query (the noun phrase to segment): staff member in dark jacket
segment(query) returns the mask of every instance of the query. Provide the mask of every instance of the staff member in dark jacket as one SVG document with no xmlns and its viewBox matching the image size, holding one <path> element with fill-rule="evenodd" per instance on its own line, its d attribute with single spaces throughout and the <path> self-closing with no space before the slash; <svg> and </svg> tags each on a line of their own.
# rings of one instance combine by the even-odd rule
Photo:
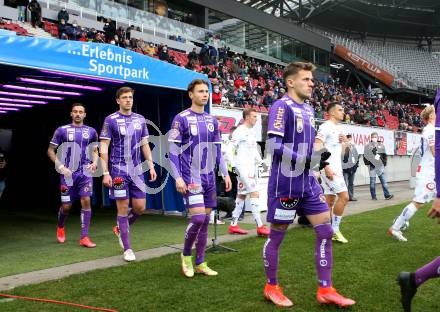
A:
<svg viewBox="0 0 440 312">
<path fill-rule="evenodd" d="M 345 148 L 342 158 L 342 162 L 343 174 L 345 182 L 346 183 L 349 195 L 349 201 L 358 201 L 354 196 L 354 184 L 353 184 L 356 171 L 357 171 L 359 160 L 359 155 L 355 146 L 352 141 L 352 134 L 347 134 L 348 143 Z"/>
<path fill-rule="evenodd" d="M 376 132 L 372 132 L 370 138 L 371 136 L 371 142 L 365 146 L 364 153 L 364 161 L 365 165 L 369 167 L 370 181 L 370 190 L 371 196 L 373 200 L 377 200 L 376 193 L 376 176 L 378 176 L 382 186 L 384 194 L 385 199 L 389 200 L 395 196 L 389 193 L 386 179 L 385 170 L 387 163 L 387 155 L 385 149 L 385 147 L 382 142 L 378 142 L 378 135 Z"/>
<path fill-rule="evenodd" d="M 40 25 L 41 21 L 41 7 L 37 0 L 33 0 L 29 3 L 28 8 L 31 13 L 31 21 L 32 27 L 34 27 L 35 28 L 37 24 Z"/>
</svg>

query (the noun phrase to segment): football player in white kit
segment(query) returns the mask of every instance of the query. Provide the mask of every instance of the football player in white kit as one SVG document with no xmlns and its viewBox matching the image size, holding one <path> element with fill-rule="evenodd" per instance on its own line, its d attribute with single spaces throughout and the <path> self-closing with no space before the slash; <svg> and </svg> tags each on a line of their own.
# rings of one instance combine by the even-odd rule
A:
<svg viewBox="0 0 440 312">
<path fill-rule="evenodd" d="M 257 234 L 260 236 L 269 236 L 269 231 L 263 223 L 261 217 L 259 206 L 260 202 L 258 188 L 259 188 L 256 173 L 257 169 L 257 165 L 263 164 L 263 161 L 257 147 L 258 147 L 254 128 L 257 121 L 257 114 L 255 109 L 251 108 L 247 108 L 243 112 L 244 123 L 237 128 L 233 133 L 231 143 L 231 149 L 229 153 L 234 155 L 227 158 L 232 159 L 232 165 L 237 176 L 238 187 L 235 208 L 232 214 L 232 220 L 228 230 L 229 234 L 246 234 L 249 232 L 239 227 L 238 221 L 243 209 L 247 195 L 250 194 L 250 203 L 253 216 L 257 225 Z"/>
<path fill-rule="evenodd" d="M 426 124 L 425 128 L 423 129 L 420 148 L 422 157 L 416 175 L 416 184 L 414 194 L 413 201 L 406 206 L 401 213 L 395 220 L 392 226 L 388 230 L 388 234 L 400 241 L 406 242 L 408 240 L 402 235 L 402 230 L 410 219 L 418 210 L 422 208 L 424 204 L 432 201 L 436 195 L 435 172 L 435 162 L 434 158 L 435 152 L 435 124 L 436 116 L 434 106 L 430 105 L 425 108 L 421 113 L 421 118 Z"/>
<path fill-rule="evenodd" d="M 341 123 L 344 117 L 344 111 L 342 106 L 337 102 L 333 102 L 327 105 L 327 112 L 331 118 L 320 126 L 315 139 L 315 151 L 325 147 L 331 154 L 330 158 L 326 161 L 330 164 L 321 171 L 322 184 L 327 203 L 332 213 L 332 226 L 334 233 L 333 240 L 343 243 L 348 243 L 347 239 L 342 234 L 339 226 L 342 219 L 343 213 L 349 199 L 347 187 L 343 175 L 341 158 L 345 145 L 348 141 L 345 135 Z"/>
</svg>

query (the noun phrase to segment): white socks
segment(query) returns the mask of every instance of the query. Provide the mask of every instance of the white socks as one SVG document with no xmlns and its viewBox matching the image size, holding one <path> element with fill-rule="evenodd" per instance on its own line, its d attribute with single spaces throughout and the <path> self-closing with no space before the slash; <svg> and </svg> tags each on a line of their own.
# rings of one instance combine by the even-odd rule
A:
<svg viewBox="0 0 440 312">
<path fill-rule="evenodd" d="M 262 220 L 261 219 L 261 215 L 259 209 L 259 205 L 260 199 L 258 198 L 250 198 L 251 210 L 254 218 L 257 225 L 257 227 L 261 227 L 263 224 Z"/>
<path fill-rule="evenodd" d="M 417 211 L 417 209 L 413 203 L 412 202 L 406 206 L 401 213 L 392 226 L 392 229 L 396 231 L 400 231 L 401 228 L 407 220 L 408 221 Z"/>
<path fill-rule="evenodd" d="M 235 205 L 235 207 L 232 213 L 232 220 L 231 224 L 232 226 L 236 226 L 238 223 L 238 221 L 243 209 L 245 201 L 239 198 L 236 198 Z"/>
<path fill-rule="evenodd" d="M 340 231 L 339 226 L 342 219 L 342 216 L 338 216 L 334 214 L 332 214 L 332 228 L 334 232 L 336 232 Z"/>
</svg>

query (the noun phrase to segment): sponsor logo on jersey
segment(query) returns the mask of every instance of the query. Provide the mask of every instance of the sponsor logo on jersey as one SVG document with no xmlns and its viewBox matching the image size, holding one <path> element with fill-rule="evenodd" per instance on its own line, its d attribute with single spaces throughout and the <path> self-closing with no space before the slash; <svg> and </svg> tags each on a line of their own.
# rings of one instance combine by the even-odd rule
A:
<svg viewBox="0 0 440 312">
<path fill-rule="evenodd" d="M 175 129 L 171 129 L 169 138 L 172 140 L 176 139 L 179 135 L 180 134 L 179 130 L 174 128 Z"/>
<path fill-rule="evenodd" d="M 320 194 L 319 197 L 321 203 L 326 203 L 326 199 L 324 194 Z"/>
<path fill-rule="evenodd" d="M 298 204 L 299 200 L 300 199 L 294 198 L 280 198 L 280 202 L 281 206 L 285 209 L 292 209 Z"/>
<path fill-rule="evenodd" d="M 284 108 L 279 107 L 277 110 L 277 112 L 275 120 L 273 124 L 273 127 L 278 130 L 281 129 L 283 122 L 284 110 L 285 112 Z"/>
<path fill-rule="evenodd" d="M 84 139 L 89 139 L 90 135 L 88 129 L 85 129 L 84 131 L 83 129 L 82 136 Z"/>
<path fill-rule="evenodd" d="M 72 129 L 68 129 L 67 132 L 68 141 L 71 142 L 75 141 L 74 140 L 74 133 L 75 135 L 74 131 L 76 130 Z"/>
<path fill-rule="evenodd" d="M 208 123 L 207 125 L 207 129 L 211 132 L 215 131 L 214 130 L 214 125 L 212 123 Z"/>
<path fill-rule="evenodd" d="M 120 177 L 115 177 L 113 180 L 113 185 L 114 189 L 119 190 L 123 189 L 125 185 L 125 181 L 124 178 Z"/>
</svg>

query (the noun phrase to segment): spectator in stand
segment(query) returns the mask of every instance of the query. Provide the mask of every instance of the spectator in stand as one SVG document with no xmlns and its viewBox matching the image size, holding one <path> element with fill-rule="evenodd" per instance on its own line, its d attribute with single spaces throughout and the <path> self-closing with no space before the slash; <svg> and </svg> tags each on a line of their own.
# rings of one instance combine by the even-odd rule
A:
<svg viewBox="0 0 440 312">
<path fill-rule="evenodd" d="M 135 26 L 134 25 L 130 25 L 132 26 L 127 27 L 125 34 L 126 39 L 131 40 L 131 31 L 134 30 L 135 30 Z"/>
<path fill-rule="evenodd" d="M 266 107 L 270 107 L 275 99 L 274 96 L 274 95 L 273 91 L 268 91 L 265 96 L 263 100 L 263 102 L 262 104 Z"/>
<path fill-rule="evenodd" d="M 164 46 L 161 50 L 158 56 L 160 60 L 168 62 L 170 57 L 168 53 L 168 50 L 166 46 Z"/>
<path fill-rule="evenodd" d="M 72 25 L 72 26 L 67 28 L 67 34 L 71 40 L 79 40 L 79 39 L 81 35 L 81 29 L 78 25 L 76 21 L 74 21 Z"/>
<path fill-rule="evenodd" d="M 58 33 L 59 39 L 68 39 L 68 34 L 67 36 L 68 30 L 68 26 L 65 21 L 66 20 L 62 19 L 61 20 L 58 26 Z"/>
<path fill-rule="evenodd" d="M 28 0 L 17 0 L 17 1 L 18 21 L 25 22 L 26 20 L 26 9 L 29 2 Z"/>
<path fill-rule="evenodd" d="M 81 38 L 80 36 L 79 41 L 83 42 L 87 42 L 88 41 L 87 34 L 86 32 L 82 32 L 81 34 Z"/>
<path fill-rule="evenodd" d="M 69 20 L 69 14 L 66 9 L 67 8 L 63 8 L 58 12 L 57 19 L 60 24 L 63 19 L 67 24 Z"/>
<path fill-rule="evenodd" d="M 109 17 L 104 25 L 103 29 L 105 34 L 105 37 L 109 39 L 110 40 L 115 37 L 116 31 L 115 25 L 113 22 Z"/>
<path fill-rule="evenodd" d="M 216 65 L 217 63 L 218 52 L 216 48 L 214 46 L 210 46 L 209 50 L 210 62 L 211 65 Z"/>
<path fill-rule="evenodd" d="M 198 59 L 198 57 L 195 46 L 192 51 L 188 54 L 188 60 L 189 62 L 193 61 L 197 61 Z"/>
<path fill-rule="evenodd" d="M 151 42 L 145 50 L 146 54 L 148 54 L 150 56 L 154 56 L 156 53 L 156 49 L 153 43 L 152 44 Z"/>
<path fill-rule="evenodd" d="M 215 85 L 213 88 L 212 99 L 212 103 L 215 104 L 220 105 L 221 103 L 222 98 L 222 94 L 218 85 Z"/>
<path fill-rule="evenodd" d="M 41 20 L 41 7 L 37 0 L 31 0 L 31 1 L 28 5 L 28 9 L 31 13 L 31 21 L 32 27 L 36 28 L 36 26 L 40 26 Z"/>
</svg>

